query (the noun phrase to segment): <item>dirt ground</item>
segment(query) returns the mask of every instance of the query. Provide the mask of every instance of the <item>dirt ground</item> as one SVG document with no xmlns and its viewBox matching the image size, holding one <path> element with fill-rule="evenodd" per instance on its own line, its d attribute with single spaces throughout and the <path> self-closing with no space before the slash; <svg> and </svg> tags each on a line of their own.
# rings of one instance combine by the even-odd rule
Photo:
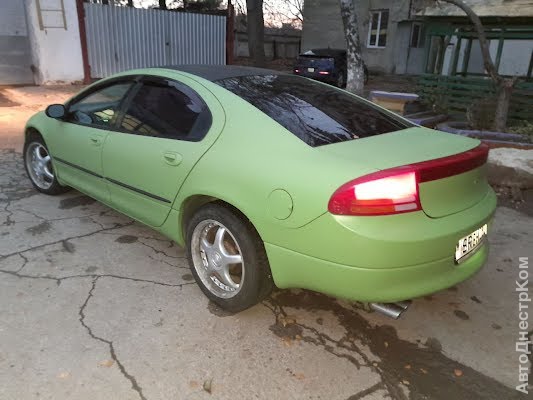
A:
<svg viewBox="0 0 533 400">
<path fill-rule="evenodd" d="M 155 232 L 76 191 L 52 198 L 34 191 L 24 173 L 21 156 L 23 126 L 29 115 L 51 103 L 62 101 L 80 88 L 70 87 L 5 88 L 0 90 L 0 399 L 256 399 L 447 400 L 507 400 L 531 398 L 514 391 L 518 376 L 518 354 L 514 351 L 518 333 L 518 300 L 515 290 L 518 273 L 518 257 L 533 256 L 533 217 L 508 207 L 499 207 L 489 236 L 491 251 L 487 265 L 474 277 L 448 290 L 414 300 L 410 310 L 397 322 L 351 304 L 309 291 L 279 290 L 262 303 L 240 314 L 229 315 L 207 301 L 193 281 L 181 248 Z"/>
<path fill-rule="evenodd" d="M 0 86 L 0 126 L 2 127 L 0 147 L 5 148 L 12 148 L 21 151 L 23 143 L 23 137 L 21 133 L 24 129 L 25 124 L 29 117 L 38 111 L 43 110 L 47 105 L 55 103 L 61 103 L 65 101 L 80 90 L 84 86 L 74 85 L 66 86 L 38 86 L 12 87 Z"/>
</svg>

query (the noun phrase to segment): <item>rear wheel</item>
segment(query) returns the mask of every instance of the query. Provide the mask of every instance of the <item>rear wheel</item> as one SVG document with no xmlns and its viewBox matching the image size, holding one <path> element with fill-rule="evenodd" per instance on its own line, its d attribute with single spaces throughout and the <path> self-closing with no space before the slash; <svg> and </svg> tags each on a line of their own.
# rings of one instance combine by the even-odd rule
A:
<svg viewBox="0 0 533 400">
<path fill-rule="evenodd" d="M 25 168 L 28 176 L 36 189 L 41 192 L 50 195 L 62 194 L 70 189 L 60 185 L 55 175 L 50 154 L 46 145 L 41 137 L 37 135 L 31 135 L 25 142 L 23 155 Z"/>
<path fill-rule="evenodd" d="M 228 311 L 237 312 L 250 307 L 256 304 L 269 294 L 273 286 L 270 270 L 264 247 L 257 233 L 251 224 L 227 206 L 216 203 L 211 203 L 201 208 L 188 223 L 187 234 L 187 241 L 188 259 L 191 270 L 200 288 L 207 297 Z"/>
</svg>

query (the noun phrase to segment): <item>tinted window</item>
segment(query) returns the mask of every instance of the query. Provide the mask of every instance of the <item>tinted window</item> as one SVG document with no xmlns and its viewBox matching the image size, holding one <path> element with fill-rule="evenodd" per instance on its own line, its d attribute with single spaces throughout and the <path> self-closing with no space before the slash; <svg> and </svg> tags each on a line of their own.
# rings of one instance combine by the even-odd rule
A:
<svg viewBox="0 0 533 400">
<path fill-rule="evenodd" d="M 384 112 L 376 107 L 348 93 L 316 82 L 308 79 L 290 75 L 269 75 L 265 76 L 248 76 L 224 79 L 217 83 L 250 103 L 266 114 L 302 140 L 313 147 L 371 136 L 399 130 L 412 126 L 408 122 Z"/>
<path fill-rule="evenodd" d="M 121 82 L 106 87 L 96 91 L 69 106 L 69 111 L 68 120 L 74 122 L 86 125 L 91 125 L 104 127 L 112 125 L 115 121 L 121 101 L 133 83 Z"/>
<path fill-rule="evenodd" d="M 121 128 L 136 134 L 165 138 L 196 141 L 202 139 L 209 129 L 211 122 L 211 115 L 205 104 L 196 93 L 186 86 L 176 82 L 166 81 L 159 82 L 145 82 L 134 96 L 131 103 L 120 124 Z"/>
</svg>

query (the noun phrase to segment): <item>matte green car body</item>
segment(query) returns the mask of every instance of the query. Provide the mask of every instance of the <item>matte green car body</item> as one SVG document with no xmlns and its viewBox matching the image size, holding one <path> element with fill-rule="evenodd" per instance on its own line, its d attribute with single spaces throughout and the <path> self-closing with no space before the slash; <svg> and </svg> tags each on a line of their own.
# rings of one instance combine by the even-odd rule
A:
<svg viewBox="0 0 533 400">
<path fill-rule="evenodd" d="M 457 266 L 454 262 L 454 252 L 458 240 L 491 220 L 496 204 L 496 197 L 485 178 L 485 166 L 452 177 L 420 184 L 420 195 L 423 211 L 381 216 L 339 216 L 328 213 L 328 201 L 338 187 L 358 177 L 383 169 L 448 156 L 479 146 L 479 141 L 418 127 L 376 136 L 312 148 L 250 104 L 218 85 L 197 76 L 173 70 L 151 68 L 127 72 L 120 75 L 157 75 L 180 81 L 194 89 L 204 100 L 212 113 L 213 123 L 205 138 L 197 143 L 141 136 L 74 125 L 50 118 L 42 112 L 31 118 L 26 127 L 41 132 L 52 156 L 68 160 L 73 157 L 78 165 L 101 176 L 91 175 L 62 163 L 53 162 L 54 169 L 60 184 L 71 186 L 148 225 L 184 246 L 184 225 L 198 207 L 213 200 L 223 201 L 233 206 L 251 221 L 264 243 L 275 284 L 281 288 L 297 287 L 310 289 L 351 300 L 389 302 L 408 299 L 450 287 L 474 274 L 486 261 L 489 246 L 485 242 L 472 257 Z M 165 203 L 138 194 L 101 178 L 103 175 L 173 201 Z"/>
</svg>

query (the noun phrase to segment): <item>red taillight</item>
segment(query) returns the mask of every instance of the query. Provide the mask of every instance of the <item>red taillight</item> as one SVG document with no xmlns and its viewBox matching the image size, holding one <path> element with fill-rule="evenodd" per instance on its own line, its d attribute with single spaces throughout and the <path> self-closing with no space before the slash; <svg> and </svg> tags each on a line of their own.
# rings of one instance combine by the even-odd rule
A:
<svg viewBox="0 0 533 400">
<path fill-rule="evenodd" d="M 299 73 L 301 71 L 299 69 L 295 69 L 294 71 L 295 73 Z"/>
<path fill-rule="evenodd" d="M 417 172 L 406 168 L 400 168 L 376 172 L 354 180 L 342 186 L 334 193 L 329 202 L 328 207 L 329 212 L 339 215 L 383 215 L 415 211 L 421 209 L 418 193 Z"/>
<path fill-rule="evenodd" d="M 416 211 L 422 209 L 419 197 L 419 183 L 440 179 L 463 173 L 481 166 L 487 161 L 488 153 L 488 145 L 482 144 L 471 150 L 450 156 L 380 171 L 358 178 L 341 186 L 332 196 L 327 207 L 330 213 L 340 215 L 384 215 Z"/>
<path fill-rule="evenodd" d="M 329 72 L 327 71 L 319 71 L 319 74 L 324 75 L 329 75 Z"/>
</svg>

